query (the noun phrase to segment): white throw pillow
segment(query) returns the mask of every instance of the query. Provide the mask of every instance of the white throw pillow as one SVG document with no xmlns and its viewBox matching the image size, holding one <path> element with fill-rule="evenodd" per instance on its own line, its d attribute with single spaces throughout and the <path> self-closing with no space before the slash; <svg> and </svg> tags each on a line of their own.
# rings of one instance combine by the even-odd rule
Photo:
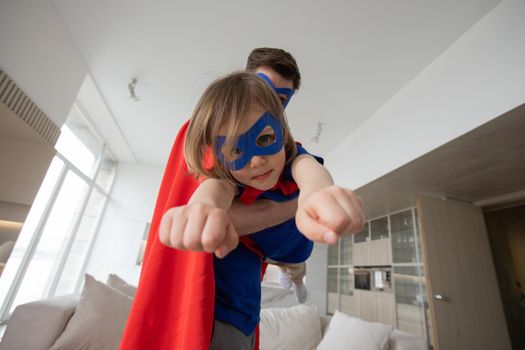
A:
<svg viewBox="0 0 525 350">
<path fill-rule="evenodd" d="M 387 350 L 389 337 L 393 327 L 385 324 L 368 322 L 358 318 L 352 317 L 338 311 L 336 311 L 328 326 L 327 332 L 317 348 L 319 350 L 344 350 L 348 349 L 371 350 Z"/>
<path fill-rule="evenodd" d="M 306 350 L 315 349 L 322 337 L 321 332 L 320 316 L 315 306 L 303 304 L 288 308 L 274 308 L 262 309 L 260 315 L 260 350 Z"/>
<path fill-rule="evenodd" d="M 132 304 L 132 298 L 102 283 L 97 281 L 92 276 L 85 274 L 85 284 L 75 312 L 67 324 L 65 330 L 49 350 L 117 350 L 119 346 L 120 342 Z"/>
<path fill-rule="evenodd" d="M 113 274 L 109 274 L 106 284 L 111 287 L 127 295 L 132 298 L 134 298 L 136 293 L 137 287 L 134 286 L 129 284 L 118 276 L 119 275 Z"/>
<path fill-rule="evenodd" d="M 293 289 L 286 289 L 279 287 L 269 287 L 262 284 L 261 293 L 261 308 L 277 308 L 290 307 L 298 305 Z"/>
</svg>

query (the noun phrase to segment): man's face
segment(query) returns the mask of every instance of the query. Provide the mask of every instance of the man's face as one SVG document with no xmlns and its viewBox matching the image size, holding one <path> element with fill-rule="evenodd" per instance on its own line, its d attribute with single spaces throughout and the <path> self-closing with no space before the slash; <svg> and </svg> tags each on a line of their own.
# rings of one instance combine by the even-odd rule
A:
<svg viewBox="0 0 525 350">
<path fill-rule="evenodd" d="M 257 68 L 254 72 L 255 74 L 262 73 L 266 75 L 273 83 L 277 88 L 284 88 L 293 90 L 294 86 L 293 85 L 293 81 L 286 79 L 276 72 L 275 70 L 268 66 L 262 66 Z M 284 94 L 278 94 L 279 98 L 280 98 L 282 103 L 286 106 L 289 98 Z"/>
</svg>

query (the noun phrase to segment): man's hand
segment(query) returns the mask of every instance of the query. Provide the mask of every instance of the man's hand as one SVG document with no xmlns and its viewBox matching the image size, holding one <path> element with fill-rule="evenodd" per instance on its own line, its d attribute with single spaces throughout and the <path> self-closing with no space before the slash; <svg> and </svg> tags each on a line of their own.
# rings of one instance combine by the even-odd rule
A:
<svg viewBox="0 0 525 350">
<path fill-rule="evenodd" d="M 222 258 L 238 246 L 238 236 L 226 211 L 222 209 L 199 203 L 194 203 L 169 209 L 162 218 L 159 230 L 159 239 L 164 245 L 181 250 L 202 251 L 213 253 L 219 258 Z"/>
<path fill-rule="evenodd" d="M 362 230 L 365 222 L 363 205 L 361 199 L 351 190 L 332 185 L 323 189 L 312 193 L 305 198 L 300 199 L 299 206 L 296 215 L 296 223 L 299 230 L 308 238 L 313 241 L 330 244 L 335 243 L 340 236 L 356 233 Z"/>
</svg>

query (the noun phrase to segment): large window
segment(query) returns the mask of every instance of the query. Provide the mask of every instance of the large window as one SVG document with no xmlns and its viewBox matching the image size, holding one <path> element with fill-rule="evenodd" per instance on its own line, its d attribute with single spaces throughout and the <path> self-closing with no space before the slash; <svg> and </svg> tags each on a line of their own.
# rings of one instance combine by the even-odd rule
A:
<svg viewBox="0 0 525 350">
<path fill-rule="evenodd" d="M 56 154 L 50 166 L 17 241 L 0 281 L 1 321 L 6 320 L 17 305 L 46 297 L 71 293 L 80 290 L 82 278 L 96 235 L 100 220 L 106 204 L 115 173 L 117 163 L 105 145 L 102 139 L 90 125 L 78 106 L 74 105 L 61 131 L 61 135 L 56 145 Z"/>
</svg>

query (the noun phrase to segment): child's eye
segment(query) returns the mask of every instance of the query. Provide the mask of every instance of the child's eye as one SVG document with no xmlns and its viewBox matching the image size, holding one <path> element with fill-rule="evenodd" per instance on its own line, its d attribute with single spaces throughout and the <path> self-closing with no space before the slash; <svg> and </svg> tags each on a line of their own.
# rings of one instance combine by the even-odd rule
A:
<svg viewBox="0 0 525 350">
<path fill-rule="evenodd" d="M 227 161 L 234 161 L 241 157 L 242 153 L 243 153 L 241 149 L 239 148 L 233 148 L 232 150 L 228 151 L 223 150 L 223 152 L 224 156 Z"/>
<path fill-rule="evenodd" d="M 273 134 L 266 134 L 259 136 L 257 139 L 257 145 L 262 147 L 270 145 L 274 143 L 275 139 L 275 135 Z"/>
</svg>

